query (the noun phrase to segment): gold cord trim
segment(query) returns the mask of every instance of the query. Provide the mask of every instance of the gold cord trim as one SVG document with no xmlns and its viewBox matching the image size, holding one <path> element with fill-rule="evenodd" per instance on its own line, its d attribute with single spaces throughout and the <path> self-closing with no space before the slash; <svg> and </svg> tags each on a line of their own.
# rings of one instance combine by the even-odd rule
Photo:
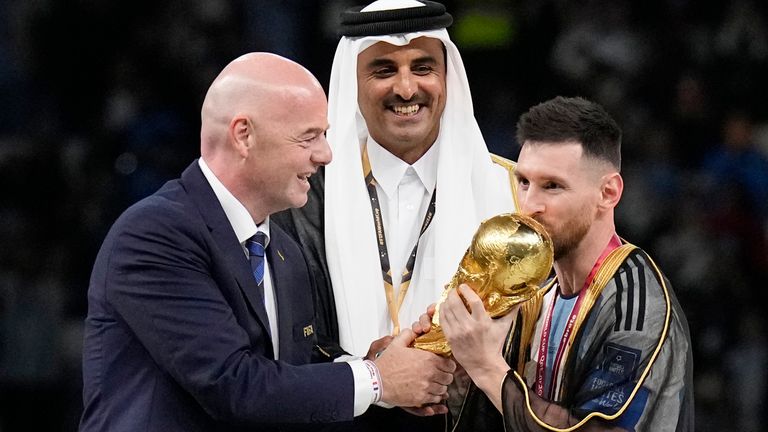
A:
<svg viewBox="0 0 768 432">
<path fill-rule="evenodd" d="M 650 359 L 648 364 L 641 375 L 636 385 L 624 404 L 615 414 L 610 415 L 599 412 L 591 412 L 575 425 L 567 428 L 559 428 L 551 426 L 546 423 L 538 417 L 531 407 L 529 390 L 523 378 L 514 370 L 514 377 L 520 381 L 524 390 L 525 405 L 529 413 L 535 422 L 540 426 L 548 430 L 555 432 L 571 432 L 579 428 L 591 419 L 595 417 L 608 421 L 614 420 L 623 414 L 639 390 L 643 383 L 660 352 L 667 335 L 671 314 L 671 302 L 667 286 L 663 276 L 655 262 L 646 253 L 646 256 L 658 275 L 661 283 L 665 298 L 666 308 L 665 320 L 660 339 Z M 617 264 L 621 264 L 628 254 L 636 247 L 628 243 L 615 250 L 606 258 L 606 262 L 612 258 L 613 252 L 623 255 L 623 259 Z M 627 252 L 617 252 L 625 246 L 629 246 Z M 600 292 L 604 286 L 612 277 L 603 282 Z M 590 302 L 590 310 L 593 303 L 597 296 Z M 603 275 L 598 274 L 595 279 Z M 592 285 L 596 284 L 595 280 Z"/>
<path fill-rule="evenodd" d="M 492 162 L 497 164 L 505 168 L 508 172 L 509 178 L 515 210 L 519 213 L 520 209 L 519 202 L 517 194 L 517 182 L 514 174 L 516 166 L 516 162 L 497 155 L 490 152 Z"/>
</svg>

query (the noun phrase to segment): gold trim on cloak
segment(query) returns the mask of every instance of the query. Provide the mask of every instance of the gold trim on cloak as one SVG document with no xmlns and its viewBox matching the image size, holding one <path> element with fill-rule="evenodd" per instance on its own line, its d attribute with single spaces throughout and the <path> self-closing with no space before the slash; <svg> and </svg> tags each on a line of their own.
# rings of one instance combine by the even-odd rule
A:
<svg viewBox="0 0 768 432">
<path fill-rule="evenodd" d="M 591 412 L 573 426 L 566 428 L 558 428 L 549 425 L 538 417 L 531 407 L 529 389 L 524 379 L 514 370 L 511 379 L 517 379 L 524 390 L 525 406 L 529 414 L 538 425 L 553 432 L 571 432 L 579 428 L 594 417 L 609 421 L 615 420 L 624 413 L 641 387 L 657 357 L 667 336 L 671 315 L 671 302 L 668 289 L 662 273 L 654 261 L 646 254 L 647 259 L 658 275 L 664 294 L 666 306 L 666 311 L 663 328 L 657 345 L 646 366 L 629 396 L 620 409 L 614 414 L 610 415 L 599 412 Z M 567 361 L 567 356 L 581 325 L 604 288 L 612 279 L 619 266 L 624 262 L 629 254 L 638 247 L 628 243 L 625 244 L 611 252 L 606 259 L 588 288 L 588 293 L 584 300 L 589 307 L 582 308 L 578 316 L 565 354 L 564 361 Z"/>
</svg>

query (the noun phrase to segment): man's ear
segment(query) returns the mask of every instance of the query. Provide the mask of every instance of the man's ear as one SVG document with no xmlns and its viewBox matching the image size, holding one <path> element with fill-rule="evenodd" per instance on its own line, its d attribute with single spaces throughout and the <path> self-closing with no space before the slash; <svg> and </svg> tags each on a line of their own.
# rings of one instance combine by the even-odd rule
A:
<svg viewBox="0 0 768 432">
<path fill-rule="evenodd" d="M 244 116 L 235 116 L 231 121 L 229 125 L 229 133 L 235 150 L 240 157 L 247 158 L 251 145 L 252 147 L 253 126 L 249 119 Z"/>
<path fill-rule="evenodd" d="M 615 208 L 618 204 L 621 198 L 623 191 L 623 180 L 619 172 L 613 172 L 602 177 L 601 194 L 600 207 L 604 209 Z"/>
</svg>

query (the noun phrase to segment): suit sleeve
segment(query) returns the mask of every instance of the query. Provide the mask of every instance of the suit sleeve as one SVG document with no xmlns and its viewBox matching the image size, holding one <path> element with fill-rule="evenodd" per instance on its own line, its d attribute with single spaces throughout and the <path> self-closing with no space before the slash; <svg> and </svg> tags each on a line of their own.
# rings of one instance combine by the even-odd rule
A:
<svg viewBox="0 0 768 432">
<path fill-rule="evenodd" d="M 202 241 L 208 227 L 190 222 L 190 217 L 181 209 L 165 206 L 154 206 L 139 212 L 128 213 L 120 221 L 109 257 L 106 276 L 107 300 L 139 340 L 160 368 L 168 374 L 183 388 L 215 419 L 237 423 L 323 422 L 351 419 L 353 406 L 352 372 L 347 364 L 292 365 L 267 358 L 263 351 L 269 335 L 250 336 L 238 321 L 218 281 L 233 277 L 220 265 L 212 262 L 213 242 Z"/>
</svg>

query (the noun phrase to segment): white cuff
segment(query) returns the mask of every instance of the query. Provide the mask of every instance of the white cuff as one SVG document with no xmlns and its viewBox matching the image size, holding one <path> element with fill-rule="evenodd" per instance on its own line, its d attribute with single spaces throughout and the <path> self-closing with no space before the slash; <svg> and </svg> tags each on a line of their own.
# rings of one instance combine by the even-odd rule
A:
<svg viewBox="0 0 768 432">
<path fill-rule="evenodd" d="M 353 415 L 358 416 L 364 413 L 370 405 L 377 402 L 381 396 L 381 383 L 378 374 L 378 370 L 373 362 L 364 360 L 360 358 L 358 358 L 347 361 L 352 371 L 354 380 L 354 402 Z"/>
<path fill-rule="evenodd" d="M 374 404 L 376 405 L 383 408 L 390 409 L 395 407 L 395 405 L 392 405 L 382 401 L 379 401 Z"/>
</svg>

